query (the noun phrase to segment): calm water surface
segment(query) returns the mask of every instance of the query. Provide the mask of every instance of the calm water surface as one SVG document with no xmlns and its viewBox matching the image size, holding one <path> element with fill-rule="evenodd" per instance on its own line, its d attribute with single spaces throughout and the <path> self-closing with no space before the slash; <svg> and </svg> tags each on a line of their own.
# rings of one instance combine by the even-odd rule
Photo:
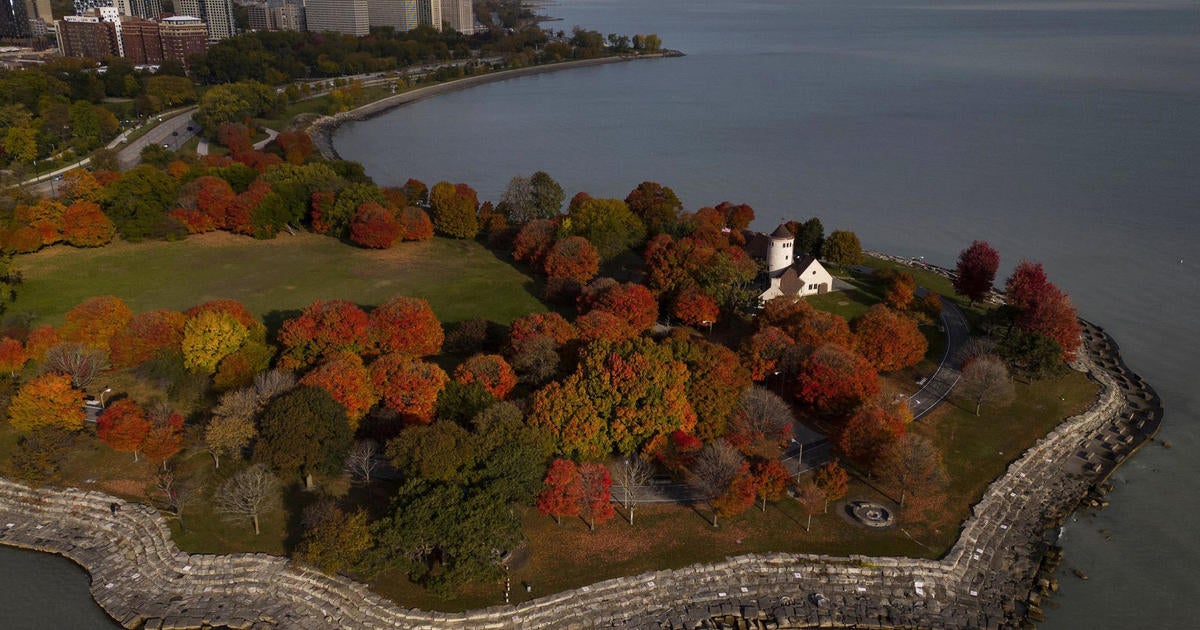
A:
<svg viewBox="0 0 1200 630">
<path fill-rule="evenodd" d="M 497 198 L 511 176 L 546 169 L 569 190 L 620 198 L 645 178 L 671 185 L 690 209 L 727 200 L 752 204 L 766 229 L 783 217 L 821 216 L 826 227 L 853 229 L 869 247 L 952 265 L 959 249 L 979 237 L 998 247 L 1008 269 L 1022 258 L 1041 261 L 1086 316 L 1107 326 L 1120 342 L 1129 363 L 1159 389 L 1168 407 L 1163 437 L 1175 448 L 1148 447 L 1118 473 L 1112 507 L 1067 525 L 1059 607 L 1050 611 L 1045 628 L 1192 628 L 1200 611 L 1199 461 L 1200 241 L 1200 7 L 1194 2 L 1078 1 L 1018 2 L 858 0 L 562 0 L 548 9 L 565 31 L 576 23 L 608 33 L 656 33 L 688 57 L 582 69 L 492 84 L 409 106 L 341 130 L 335 144 L 346 158 L 361 161 L 381 184 L 401 184 L 407 177 L 468 182 L 489 200 Z M 1092 578 L 1084 583 L 1068 573 L 1077 566 Z"/>
<path fill-rule="evenodd" d="M 573 192 L 620 198 L 646 178 L 672 186 L 690 209 L 727 200 L 752 204 L 765 228 L 782 218 L 821 216 L 827 228 L 854 229 L 867 246 L 951 266 L 959 249 L 979 237 L 998 247 L 1008 269 L 1023 257 L 1044 262 L 1052 278 L 1071 293 L 1082 314 L 1107 326 L 1121 343 L 1127 360 L 1157 387 L 1168 405 L 1163 437 L 1175 448 L 1148 447 L 1118 473 L 1112 507 L 1098 515 L 1081 515 L 1066 528 L 1062 591 L 1043 628 L 1193 628 L 1200 608 L 1197 482 L 1200 478 L 1200 389 L 1197 384 L 1200 319 L 1200 11 L 1195 2 L 902 2 L 898 0 L 564 0 L 547 10 L 565 19 L 554 28 L 580 24 L 605 32 L 656 33 L 688 57 L 582 69 L 496 83 L 409 106 L 374 120 L 347 126 L 335 138 L 341 155 L 363 163 L 380 184 L 401 184 L 407 177 L 468 182 L 485 198 L 496 199 L 511 176 L 544 169 Z M 0 628 L 108 627 L 86 592 L 87 577 L 64 560 L 0 548 Z M 1077 566 L 1092 578 L 1082 583 L 1066 571 Z M 91 622 L 63 616 L 92 612 Z"/>
</svg>

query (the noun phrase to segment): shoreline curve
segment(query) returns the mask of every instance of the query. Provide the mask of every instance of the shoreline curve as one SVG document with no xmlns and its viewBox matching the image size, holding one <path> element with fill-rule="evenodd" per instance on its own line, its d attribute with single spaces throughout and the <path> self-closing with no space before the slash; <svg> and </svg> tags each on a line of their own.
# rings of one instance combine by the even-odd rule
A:
<svg viewBox="0 0 1200 630">
<path fill-rule="evenodd" d="M 363 584 L 312 570 L 281 557 L 259 554 L 189 554 L 176 548 L 164 518 L 153 508 L 92 491 L 35 489 L 0 478 L 0 544 L 64 555 L 90 572 L 92 596 L 109 615 L 126 628 L 177 629 L 222 627 L 264 630 L 270 628 L 575 628 L 598 627 L 710 628 L 743 620 L 760 628 L 863 627 L 1015 628 L 1040 615 L 1040 580 L 1050 546 L 1044 534 L 1061 524 L 1120 464 L 1155 436 L 1163 418 L 1161 400 L 1151 387 L 1124 364 L 1114 340 L 1098 326 L 1083 321 L 1085 348 L 1075 366 L 1102 386 L 1090 410 L 1067 419 L 1020 456 L 989 487 L 963 523 L 958 541 L 941 560 L 882 557 L 771 553 L 731 557 L 725 561 L 608 580 L 526 602 L 458 613 L 408 610 L 373 593 Z"/>
<path fill-rule="evenodd" d="M 499 81 L 583 67 L 589 67 L 641 60 L 670 58 L 684 56 L 681 51 L 665 50 L 661 52 L 636 55 L 593 58 L 530 66 L 471 76 L 412 90 L 384 98 L 338 114 L 318 118 L 309 125 L 307 131 L 319 153 L 327 159 L 342 159 L 333 145 L 333 137 L 339 127 L 346 122 L 366 120 L 407 104 L 448 93 Z"/>
</svg>

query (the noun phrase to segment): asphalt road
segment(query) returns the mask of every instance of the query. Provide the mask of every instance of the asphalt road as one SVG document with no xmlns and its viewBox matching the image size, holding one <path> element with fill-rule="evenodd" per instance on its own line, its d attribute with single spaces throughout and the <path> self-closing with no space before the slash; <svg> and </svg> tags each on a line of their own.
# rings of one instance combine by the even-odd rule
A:
<svg viewBox="0 0 1200 630">
<path fill-rule="evenodd" d="M 118 161 L 122 170 L 126 170 L 138 164 L 142 149 L 151 144 L 166 144 L 171 150 L 176 150 L 194 136 L 199 129 L 192 119 L 194 109 L 190 109 L 169 118 L 165 118 L 162 122 L 142 136 L 119 151 L 118 156 Z"/>
</svg>

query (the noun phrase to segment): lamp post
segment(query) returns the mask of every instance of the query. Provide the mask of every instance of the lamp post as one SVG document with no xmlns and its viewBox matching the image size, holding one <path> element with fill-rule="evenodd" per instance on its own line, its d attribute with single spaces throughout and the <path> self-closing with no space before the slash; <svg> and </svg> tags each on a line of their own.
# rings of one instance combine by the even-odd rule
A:
<svg viewBox="0 0 1200 630">
<path fill-rule="evenodd" d="M 113 390 L 109 387 L 107 387 L 100 393 L 100 397 L 99 399 L 101 408 L 105 408 L 104 402 L 104 398 L 106 394 L 111 392 Z"/>
</svg>

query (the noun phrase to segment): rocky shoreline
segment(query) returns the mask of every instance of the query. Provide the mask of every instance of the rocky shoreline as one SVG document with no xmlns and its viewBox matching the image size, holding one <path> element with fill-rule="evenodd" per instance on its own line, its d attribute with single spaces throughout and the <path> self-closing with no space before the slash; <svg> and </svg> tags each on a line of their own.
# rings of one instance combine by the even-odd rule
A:
<svg viewBox="0 0 1200 630">
<path fill-rule="evenodd" d="M 384 98 L 348 111 L 329 116 L 323 116 L 312 122 L 307 131 L 320 154 L 327 159 L 341 159 L 333 145 L 332 139 L 336 129 L 346 122 L 365 120 L 406 104 L 447 93 L 493 82 L 569 69 L 648 59 L 658 59 L 683 56 L 682 51 L 666 50 L 662 52 L 636 55 L 603 57 L 532 66 L 477 75 L 412 90 Z"/>
<path fill-rule="evenodd" d="M 1040 616 L 1040 596 L 1052 586 L 1046 574 L 1056 555 L 1046 537 L 1082 502 L 1094 501 L 1096 489 L 1121 463 L 1155 435 L 1162 418 L 1162 404 L 1153 389 L 1123 364 L 1114 341 L 1100 328 L 1085 322 L 1085 349 L 1076 366 L 1102 385 L 1092 409 L 1067 420 L 1023 454 L 991 485 L 964 524 L 958 541 L 942 560 L 774 553 L 740 556 L 721 562 L 609 580 L 520 604 L 451 614 L 404 609 L 345 578 L 327 576 L 279 557 L 262 554 L 205 555 L 182 552 L 174 544 L 165 521 L 154 509 L 93 491 L 35 489 L 0 479 L 0 540 L 2 544 L 60 554 L 82 565 L 91 575 L 93 598 L 125 628 L 172 629 L 221 627 L 238 628 L 692 628 L 915 627 L 962 628 L 1016 628 Z"/>
</svg>

